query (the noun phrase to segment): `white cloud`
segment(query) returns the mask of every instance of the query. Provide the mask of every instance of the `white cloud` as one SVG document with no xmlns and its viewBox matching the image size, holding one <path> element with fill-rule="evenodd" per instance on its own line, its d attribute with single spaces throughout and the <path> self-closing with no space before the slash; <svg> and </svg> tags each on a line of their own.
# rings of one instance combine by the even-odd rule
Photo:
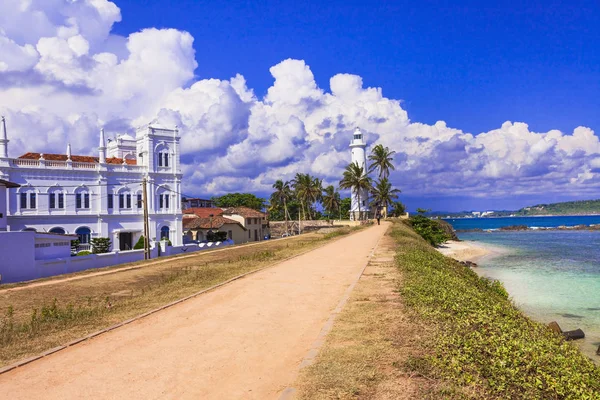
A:
<svg viewBox="0 0 600 400">
<path fill-rule="evenodd" d="M 600 140 L 590 128 L 578 127 L 570 135 L 559 131 L 533 132 L 525 122 L 506 122 L 497 129 L 475 135 L 450 127 L 443 120 L 431 125 L 411 121 L 400 100 L 385 97 L 381 88 L 364 88 L 361 76 L 342 73 L 331 77 L 328 88 L 319 87 L 309 66 L 302 60 L 287 59 L 270 68 L 274 81 L 264 98 L 258 98 L 240 73 L 228 80 L 211 79 L 193 80 L 197 63 L 191 34 L 179 30 L 149 28 L 122 38 L 111 33 L 112 25 L 121 19 L 120 9 L 108 0 L 5 0 L 0 7 L 0 112 L 7 115 L 13 157 L 28 151 L 63 152 L 68 141 L 77 152 L 94 153 L 97 133 L 101 125 L 126 130 L 157 118 L 164 124 L 180 125 L 185 178 L 184 191 L 194 194 L 209 195 L 227 191 L 268 191 L 275 179 L 290 179 L 298 172 L 308 172 L 324 178 L 327 183 L 336 183 L 349 159 L 348 145 L 355 126 L 363 129 L 370 143 L 378 142 L 396 151 L 396 169 L 391 178 L 405 193 L 418 194 L 509 196 L 514 194 L 549 193 L 588 193 L 599 188 Z"/>
</svg>

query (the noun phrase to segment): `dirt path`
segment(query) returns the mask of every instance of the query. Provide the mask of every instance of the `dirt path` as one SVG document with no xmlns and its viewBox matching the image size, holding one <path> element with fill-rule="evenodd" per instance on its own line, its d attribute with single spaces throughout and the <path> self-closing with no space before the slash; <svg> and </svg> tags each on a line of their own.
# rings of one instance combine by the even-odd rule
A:
<svg viewBox="0 0 600 400">
<path fill-rule="evenodd" d="M 283 389 L 293 382 L 300 365 L 334 308 L 365 265 L 372 250 L 388 226 L 382 225 L 367 229 L 269 269 L 168 309 L 96 338 L 17 369 L 0 376 L 0 393 L 10 393 L 11 399 L 54 399 L 77 398 L 120 399 L 275 399 Z"/>
</svg>

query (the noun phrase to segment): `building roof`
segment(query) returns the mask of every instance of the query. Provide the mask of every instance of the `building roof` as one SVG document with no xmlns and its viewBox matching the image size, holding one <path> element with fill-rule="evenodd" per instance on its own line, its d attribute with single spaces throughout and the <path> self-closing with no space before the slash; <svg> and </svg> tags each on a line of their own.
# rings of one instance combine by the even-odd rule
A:
<svg viewBox="0 0 600 400">
<path fill-rule="evenodd" d="M 16 188 L 22 186 L 18 184 L 13 182 L 8 181 L 1 179 L 0 180 L 0 184 L 1 186 L 5 186 L 7 188 Z"/>
<path fill-rule="evenodd" d="M 197 216 L 201 218 L 209 218 L 211 213 L 214 216 L 219 216 L 223 214 L 223 210 L 219 208 L 199 207 L 194 207 L 183 210 L 183 214 L 192 214 Z"/>
<path fill-rule="evenodd" d="M 71 155 L 71 161 L 78 162 L 99 163 L 99 157 Z M 52 161 L 67 161 L 67 155 L 63 154 L 48 154 L 44 153 L 44 159 Z M 29 152 L 17 158 L 24 159 L 39 160 L 41 155 L 40 153 Z M 110 157 L 112 158 L 106 158 L 106 164 L 123 164 L 123 158 Z M 126 165 L 136 165 L 137 161 L 134 159 L 126 159 Z"/>
<path fill-rule="evenodd" d="M 240 223 L 234 220 L 221 216 L 216 216 L 212 218 L 212 224 L 211 222 L 211 218 L 191 217 L 183 218 L 183 229 L 218 229 L 227 224 L 236 224 L 245 229 Z"/>
<path fill-rule="evenodd" d="M 223 214 L 226 215 L 234 215 L 232 214 L 240 215 L 246 218 L 262 218 L 266 216 L 266 214 L 251 208 L 245 207 L 232 207 L 223 209 Z"/>
</svg>

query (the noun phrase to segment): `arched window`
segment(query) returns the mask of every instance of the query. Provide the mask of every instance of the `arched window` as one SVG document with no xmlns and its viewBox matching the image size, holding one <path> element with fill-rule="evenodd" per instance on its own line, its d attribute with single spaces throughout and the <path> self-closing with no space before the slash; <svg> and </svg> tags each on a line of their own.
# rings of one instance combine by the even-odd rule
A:
<svg viewBox="0 0 600 400">
<path fill-rule="evenodd" d="M 156 165 L 159 167 L 169 167 L 170 163 L 171 163 L 170 154 L 168 146 L 163 143 L 156 147 L 155 152 L 157 163 Z"/>
<path fill-rule="evenodd" d="M 169 238 L 169 227 L 167 226 L 163 226 L 160 231 L 161 232 L 160 234 L 161 240 L 168 240 Z"/>
<path fill-rule="evenodd" d="M 25 228 L 21 231 L 29 231 L 36 232 L 38 231 L 34 228 Z"/>
<path fill-rule="evenodd" d="M 49 203 L 49 207 L 51 210 L 58 209 L 65 209 L 65 193 L 63 189 L 59 187 L 52 187 L 48 189 Z"/>
<path fill-rule="evenodd" d="M 49 230 L 50 233 L 61 234 L 65 234 L 66 232 L 63 228 L 59 227 L 55 227 Z"/>
<path fill-rule="evenodd" d="M 85 210 L 90 209 L 90 191 L 85 187 L 81 187 L 76 189 L 75 194 L 75 203 L 76 209 L 81 210 Z"/>
<path fill-rule="evenodd" d="M 132 207 L 132 196 L 128 188 L 123 188 L 125 189 L 120 190 L 118 194 L 119 202 L 119 209 L 123 210 L 124 209 L 131 209 Z"/>
<path fill-rule="evenodd" d="M 18 189 L 19 197 L 19 205 L 21 210 L 33 210 L 37 209 L 37 192 L 34 188 L 29 185 L 25 185 Z"/>
<path fill-rule="evenodd" d="M 160 211 L 169 211 L 171 204 L 171 190 L 166 186 L 159 186 L 156 191 L 157 196 L 156 207 Z"/>
<path fill-rule="evenodd" d="M 90 241 L 91 235 L 91 231 L 89 228 L 85 227 L 80 227 L 74 232 L 78 235 L 78 239 L 81 245 L 82 244 L 88 244 Z"/>
</svg>

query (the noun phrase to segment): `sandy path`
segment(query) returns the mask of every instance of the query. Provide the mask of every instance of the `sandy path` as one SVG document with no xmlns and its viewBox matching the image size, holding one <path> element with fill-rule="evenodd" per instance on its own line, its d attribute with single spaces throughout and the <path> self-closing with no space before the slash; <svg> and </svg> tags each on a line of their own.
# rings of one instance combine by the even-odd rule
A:
<svg viewBox="0 0 600 400">
<path fill-rule="evenodd" d="M 58 399 L 81 398 L 108 399 L 261 399 L 277 398 L 279 392 L 294 381 L 299 365 L 348 286 L 354 282 L 367 261 L 370 253 L 387 226 L 381 225 L 367 229 L 266 270 L 123 327 L 0 376 L 0 393 L 10 393 L 10 399 Z"/>
</svg>

